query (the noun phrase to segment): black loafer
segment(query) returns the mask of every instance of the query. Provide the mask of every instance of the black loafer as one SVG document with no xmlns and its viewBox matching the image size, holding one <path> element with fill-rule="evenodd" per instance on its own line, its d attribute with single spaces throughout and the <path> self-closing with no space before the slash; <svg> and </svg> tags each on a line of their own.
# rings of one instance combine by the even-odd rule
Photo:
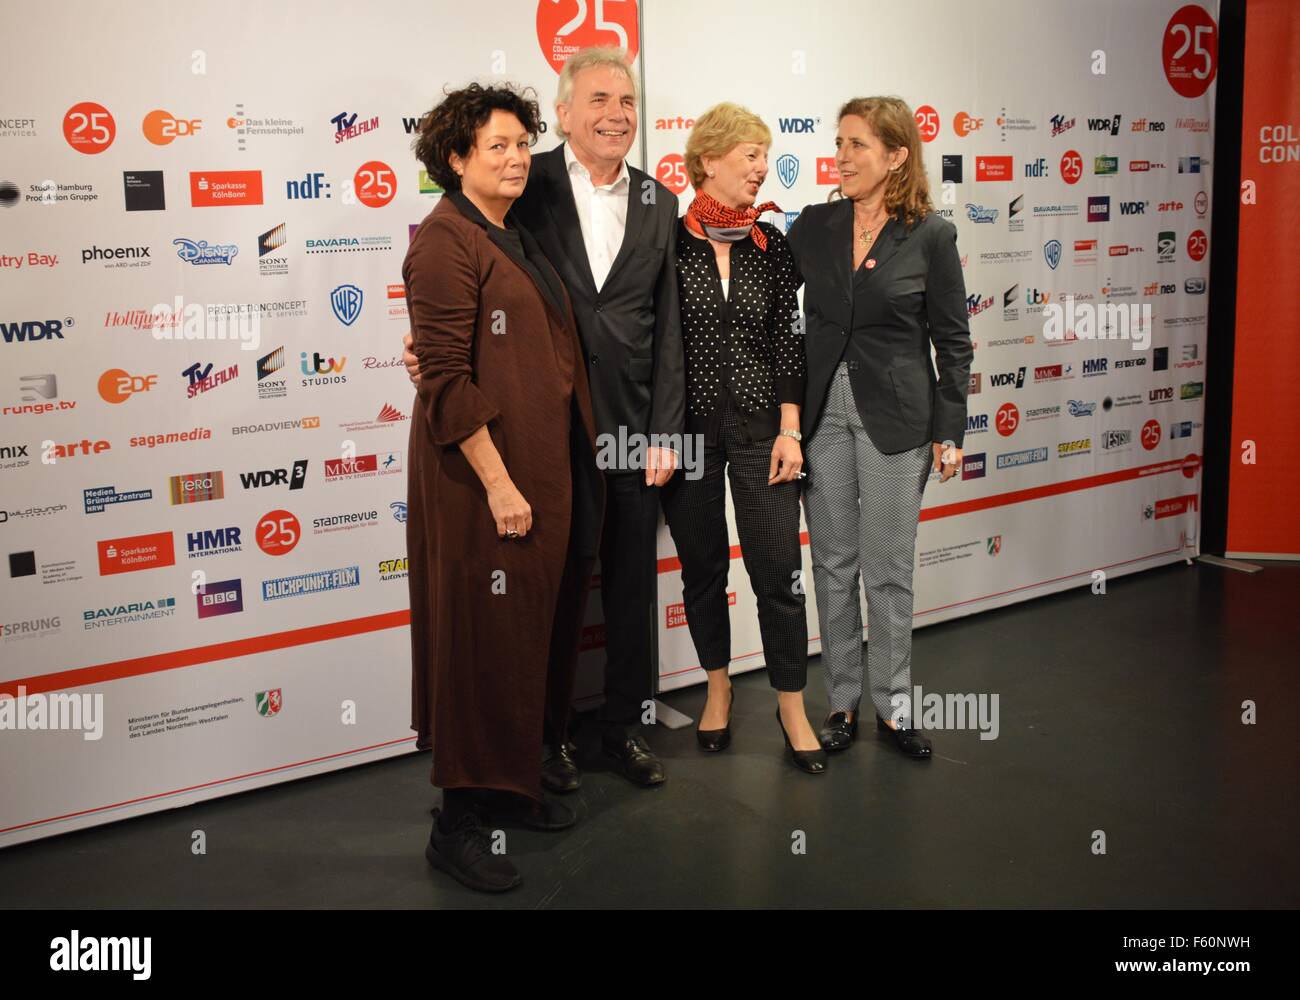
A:
<svg viewBox="0 0 1300 1000">
<path fill-rule="evenodd" d="M 505 892 L 522 884 L 521 874 L 505 856 L 492 854 L 490 837 L 472 813 L 466 813 L 449 833 L 442 833 L 438 824 L 440 810 L 435 808 L 433 828 L 424 854 L 429 863 L 468 887 L 482 892 Z"/>
<path fill-rule="evenodd" d="M 663 783 L 666 779 L 662 762 L 650 749 L 644 738 L 640 735 L 614 736 L 608 735 L 602 738 L 602 746 L 604 753 L 612 758 L 618 763 L 620 773 L 633 783 L 645 787 L 655 786 Z"/>
<path fill-rule="evenodd" d="M 696 733 L 698 743 L 701 750 L 708 752 L 716 752 L 724 750 L 730 745 L 731 739 L 730 725 L 734 706 L 734 686 L 729 691 L 729 702 L 727 723 L 722 729 L 706 730 L 697 728 Z"/>
<path fill-rule="evenodd" d="M 541 778 L 542 786 L 549 791 L 562 794 L 572 793 L 581 786 L 581 773 L 575 758 L 576 748 L 574 744 L 565 742 L 555 746 L 547 745 L 544 750 Z"/>
<path fill-rule="evenodd" d="M 856 736 L 858 727 L 858 720 L 856 714 L 850 722 L 847 712 L 841 711 L 831 714 L 827 719 L 825 725 L 819 732 L 819 741 L 824 749 L 828 751 L 838 751 L 846 749 L 851 745 Z"/>
<path fill-rule="evenodd" d="M 927 760 L 932 757 L 932 748 L 930 740 L 922 735 L 920 731 L 913 728 L 905 729 L 894 729 L 876 715 L 878 735 L 894 744 L 897 749 L 904 754 L 914 759 Z"/>
</svg>

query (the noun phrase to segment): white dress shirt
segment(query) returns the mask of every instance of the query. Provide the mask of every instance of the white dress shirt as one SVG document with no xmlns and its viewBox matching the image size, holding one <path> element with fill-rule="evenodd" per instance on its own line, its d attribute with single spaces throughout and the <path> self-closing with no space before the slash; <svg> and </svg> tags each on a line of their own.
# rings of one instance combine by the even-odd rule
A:
<svg viewBox="0 0 1300 1000">
<path fill-rule="evenodd" d="M 564 153 L 568 174 L 572 187 L 579 223 L 591 271 L 597 290 L 601 288 L 622 245 L 626 228 L 628 190 L 631 182 L 626 160 L 622 163 L 618 177 L 611 184 L 596 186 L 592 183 L 590 172 L 578 161 L 569 144 L 565 142 Z"/>
</svg>

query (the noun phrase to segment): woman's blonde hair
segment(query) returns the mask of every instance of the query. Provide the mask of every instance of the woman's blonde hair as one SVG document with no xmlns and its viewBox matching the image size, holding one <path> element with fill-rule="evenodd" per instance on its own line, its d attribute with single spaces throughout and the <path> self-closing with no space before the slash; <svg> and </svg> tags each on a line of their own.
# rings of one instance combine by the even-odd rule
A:
<svg viewBox="0 0 1300 1000">
<path fill-rule="evenodd" d="M 692 187 L 699 189 L 707 174 L 702 161 L 704 157 L 723 157 L 741 143 L 751 142 L 770 147 L 772 139 L 770 130 L 760 117 L 742 106 L 727 101 L 713 106 L 696 119 L 688 137 L 684 154 L 685 164 Z"/>
<path fill-rule="evenodd" d="M 875 96 L 848 100 L 840 109 L 837 121 L 848 115 L 862 117 L 888 150 L 907 148 L 908 155 L 904 163 L 887 178 L 884 198 L 886 211 L 910 225 L 922 219 L 933 210 L 922 152 L 922 142 L 914 114 L 908 105 L 899 97 Z"/>
</svg>

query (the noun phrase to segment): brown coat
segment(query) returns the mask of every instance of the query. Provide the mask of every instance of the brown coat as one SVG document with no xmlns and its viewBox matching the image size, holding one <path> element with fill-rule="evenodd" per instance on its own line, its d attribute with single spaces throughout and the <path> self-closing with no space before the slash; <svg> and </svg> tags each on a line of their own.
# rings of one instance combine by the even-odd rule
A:
<svg viewBox="0 0 1300 1000">
<path fill-rule="evenodd" d="M 562 726 L 571 698 L 581 621 L 603 513 L 604 483 L 595 463 L 595 436 L 583 357 L 567 295 L 531 236 L 516 226 L 525 253 L 459 193 L 447 194 L 415 231 L 403 267 L 414 347 L 422 372 L 409 439 L 407 529 L 413 672 L 413 721 L 419 749 L 433 748 L 432 782 L 440 788 L 491 787 L 539 798 L 544 716 L 549 727 Z M 533 529 L 520 541 L 499 540 L 484 488 L 457 443 L 485 424 L 513 482 L 533 509 Z"/>
</svg>

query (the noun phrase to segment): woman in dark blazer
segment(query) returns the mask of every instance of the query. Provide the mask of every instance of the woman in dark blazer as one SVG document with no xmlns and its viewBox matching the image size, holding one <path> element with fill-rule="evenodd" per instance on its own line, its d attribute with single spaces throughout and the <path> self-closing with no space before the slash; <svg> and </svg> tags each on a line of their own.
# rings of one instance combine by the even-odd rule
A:
<svg viewBox="0 0 1300 1000">
<path fill-rule="evenodd" d="M 596 468 L 591 404 L 577 335 L 565 288 L 528 232 L 514 220 L 511 205 L 524 189 L 538 127 L 538 105 L 509 87 L 474 85 L 451 93 L 421 120 L 414 152 L 446 194 L 416 230 L 402 268 L 420 377 L 409 438 L 407 529 L 413 672 L 413 723 L 419 749 L 433 748 L 432 783 L 444 790 L 425 855 L 432 864 L 473 888 L 498 892 L 520 884 L 520 875 L 505 855 L 495 854 L 479 819 L 511 817 L 538 829 L 561 829 L 574 824 L 573 812 L 542 794 L 539 751 L 544 727 L 562 734 L 570 705 L 580 628 L 604 503 L 603 479 Z"/>
<path fill-rule="evenodd" d="M 757 218 L 775 204 L 754 205 L 766 174 L 771 132 L 758 116 L 734 104 L 722 103 L 698 117 L 686 144 L 685 161 L 696 196 L 679 224 L 676 240 L 681 326 L 686 363 L 687 430 L 704 440 L 703 474 L 674 476 L 660 497 L 681 564 L 685 613 L 694 645 L 708 679 L 707 698 L 696 733 L 701 749 L 718 752 L 729 745 L 732 693 L 728 670 L 731 654 L 727 581 L 731 558 L 725 511 L 725 479 L 729 479 L 742 555 L 755 596 L 769 682 L 777 692 L 777 717 L 792 764 L 808 773 L 825 773 L 826 757 L 802 704 L 807 662 L 807 626 L 799 533 L 800 405 L 804 388 L 803 340 L 798 324 L 797 273 L 783 234 Z"/>
<path fill-rule="evenodd" d="M 955 226 L 933 212 L 913 111 L 898 97 L 852 99 L 840 109 L 836 142 L 841 198 L 826 205 L 807 206 L 788 234 L 805 286 L 807 389 L 802 415 L 809 478 L 805 498 L 830 714 L 819 736 L 828 750 L 847 748 L 856 734 L 863 679 L 859 574 L 865 588 L 868 614 L 867 671 L 878 732 L 911 758 L 929 759 L 932 745 L 913 725 L 911 676 L 912 578 L 920 507 L 931 469 L 945 482 L 960 470 L 972 347 Z M 937 378 L 931 359 L 931 344 L 938 361 Z"/>
</svg>

